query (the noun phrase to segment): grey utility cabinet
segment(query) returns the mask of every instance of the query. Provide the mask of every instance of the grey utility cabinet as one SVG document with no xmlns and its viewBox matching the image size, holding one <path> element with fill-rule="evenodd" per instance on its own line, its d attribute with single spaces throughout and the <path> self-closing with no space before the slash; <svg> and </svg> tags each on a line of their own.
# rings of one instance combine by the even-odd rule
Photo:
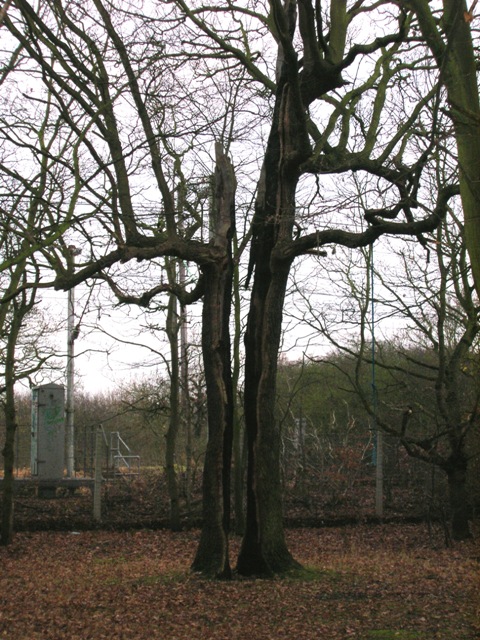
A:
<svg viewBox="0 0 480 640">
<path fill-rule="evenodd" d="M 34 387 L 32 391 L 31 474 L 40 480 L 58 480 L 62 478 L 64 473 L 65 451 L 65 397 L 64 386 L 52 383 Z"/>
</svg>

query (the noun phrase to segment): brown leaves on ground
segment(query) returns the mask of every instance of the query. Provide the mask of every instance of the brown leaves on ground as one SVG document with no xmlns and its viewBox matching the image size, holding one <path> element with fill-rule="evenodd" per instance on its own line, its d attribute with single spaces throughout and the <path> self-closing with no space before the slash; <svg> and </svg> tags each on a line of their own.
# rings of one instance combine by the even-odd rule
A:
<svg viewBox="0 0 480 640">
<path fill-rule="evenodd" d="M 268 639 L 337 640 L 349 638 L 390 640 L 474 640 L 480 638 L 480 553 L 475 541 L 459 544 L 453 549 L 441 549 L 422 526 L 383 526 L 293 530 L 288 532 L 289 545 L 294 555 L 306 569 L 275 581 L 234 578 L 231 582 L 206 580 L 188 572 L 198 539 L 198 532 L 141 531 L 124 533 L 98 532 L 63 533 L 47 532 L 18 534 L 12 547 L 0 549 L 0 637 L 18 640 L 55 639 L 152 639 L 184 640 L 233 639 L 264 640 Z"/>
</svg>

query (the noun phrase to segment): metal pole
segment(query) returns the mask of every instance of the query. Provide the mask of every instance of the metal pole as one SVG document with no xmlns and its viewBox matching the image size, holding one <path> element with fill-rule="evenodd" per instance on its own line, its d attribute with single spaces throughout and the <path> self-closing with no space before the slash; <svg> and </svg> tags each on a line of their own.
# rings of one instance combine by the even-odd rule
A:
<svg viewBox="0 0 480 640">
<path fill-rule="evenodd" d="M 377 428 L 376 433 L 376 516 L 381 519 L 384 514 L 383 487 L 383 432 Z"/>
<path fill-rule="evenodd" d="M 93 514 L 95 521 L 100 522 L 101 520 L 101 499 L 102 477 L 102 460 L 103 438 L 102 427 L 98 426 L 96 431 L 95 444 L 95 460 L 94 483 L 93 510 Z"/>
<path fill-rule="evenodd" d="M 74 476 L 75 468 L 74 431 L 74 342 L 78 335 L 78 328 L 75 327 L 75 299 L 74 288 L 71 288 L 68 293 L 67 343 L 66 400 L 66 446 L 67 468 L 67 477 L 71 478 Z M 80 254 L 81 250 L 71 245 L 69 248 L 73 263 L 75 256 Z"/>
</svg>

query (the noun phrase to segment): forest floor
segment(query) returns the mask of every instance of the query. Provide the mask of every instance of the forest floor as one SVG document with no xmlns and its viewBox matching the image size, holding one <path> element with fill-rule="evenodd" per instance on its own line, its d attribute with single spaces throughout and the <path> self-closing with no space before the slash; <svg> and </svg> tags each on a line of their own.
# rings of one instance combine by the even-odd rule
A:
<svg viewBox="0 0 480 640">
<path fill-rule="evenodd" d="M 243 579 L 235 576 L 231 581 L 207 580 L 188 571 L 200 536 L 197 528 L 175 534 L 166 530 L 94 531 L 42 531 L 17 533 L 13 545 L 0 549 L 0 637 L 15 640 L 121 640 L 163 639 L 168 640 L 283 640 L 342 640 L 352 638 L 364 640 L 478 640 L 480 636 L 480 551 L 476 542 L 457 543 L 453 548 L 445 548 L 442 528 L 416 524 L 361 525 L 287 530 L 289 548 L 305 569 L 274 580 Z M 238 548 L 239 539 L 232 539 L 232 564 Z"/>
</svg>

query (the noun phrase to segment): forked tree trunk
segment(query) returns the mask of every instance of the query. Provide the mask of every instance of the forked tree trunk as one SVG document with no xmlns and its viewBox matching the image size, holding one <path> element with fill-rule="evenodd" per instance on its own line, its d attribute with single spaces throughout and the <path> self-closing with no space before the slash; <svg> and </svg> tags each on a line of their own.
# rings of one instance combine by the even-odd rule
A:
<svg viewBox="0 0 480 640">
<path fill-rule="evenodd" d="M 283 307 L 292 257 L 287 257 L 287 248 L 291 246 L 296 215 L 296 192 L 302 165 L 311 155 L 307 111 L 310 103 L 324 93 L 342 84 L 341 73 L 322 61 L 315 26 L 315 14 L 312 3 L 287 1 L 270 3 L 270 17 L 275 26 L 279 45 L 277 61 L 277 85 L 274 111 L 258 190 L 254 220 L 251 260 L 254 277 L 245 341 L 245 414 L 248 445 L 247 492 L 247 522 L 237 567 L 241 574 L 267 574 L 282 573 L 298 565 L 288 550 L 284 537 L 280 467 L 280 431 L 275 419 L 276 376 L 282 324 Z M 336 44 L 331 54 L 340 59 L 345 40 L 346 18 L 346 1 L 341 0 L 332 15 L 331 44 Z M 299 18 L 299 31 L 304 43 L 302 64 L 299 63 L 293 42 L 296 31 L 297 9 Z"/>
<path fill-rule="evenodd" d="M 203 523 L 199 546 L 191 569 L 210 576 L 229 577 L 231 573 L 228 550 L 228 539 L 230 524 L 230 474 L 232 450 L 233 418 L 233 393 L 232 389 L 229 322 L 231 306 L 232 284 L 232 240 L 234 229 L 234 198 L 236 185 L 232 166 L 218 143 L 216 149 L 217 164 L 215 174 L 215 188 L 211 227 L 211 244 L 219 250 L 219 259 L 202 267 L 204 286 L 202 329 L 202 348 L 207 392 L 208 414 L 208 441 L 204 464 L 203 485 Z"/>
<path fill-rule="evenodd" d="M 280 432 L 274 416 L 276 384 L 277 359 L 282 319 L 282 308 L 289 268 L 285 267 L 261 282 L 257 278 L 252 294 L 253 298 L 246 338 L 245 401 L 245 413 L 248 447 L 246 528 L 238 561 L 237 570 L 244 575 L 270 575 L 284 572 L 298 566 L 288 550 L 284 535 L 280 470 Z"/>
<path fill-rule="evenodd" d="M 307 145 L 300 96 L 295 84 L 295 76 L 289 79 L 288 65 L 284 65 L 282 76 L 279 80 L 274 115 L 257 197 L 252 252 L 255 270 L 245 341 L 245 415 L 248 446 L 246 529 L 237 565 L 238 572 L 245 575 L 268 575 L 285 572 L 298 565 L 288 550 L 284 535 L 280 470 L 280 433 L 275 418 L 276 377 L 278 354 L 281 335 L 283 307 L 291 261 L 279 259 L 276 249 L 291 241 L 295 212 L 295 194 L 299 176 L 298 168 Z"/>
</svg>

